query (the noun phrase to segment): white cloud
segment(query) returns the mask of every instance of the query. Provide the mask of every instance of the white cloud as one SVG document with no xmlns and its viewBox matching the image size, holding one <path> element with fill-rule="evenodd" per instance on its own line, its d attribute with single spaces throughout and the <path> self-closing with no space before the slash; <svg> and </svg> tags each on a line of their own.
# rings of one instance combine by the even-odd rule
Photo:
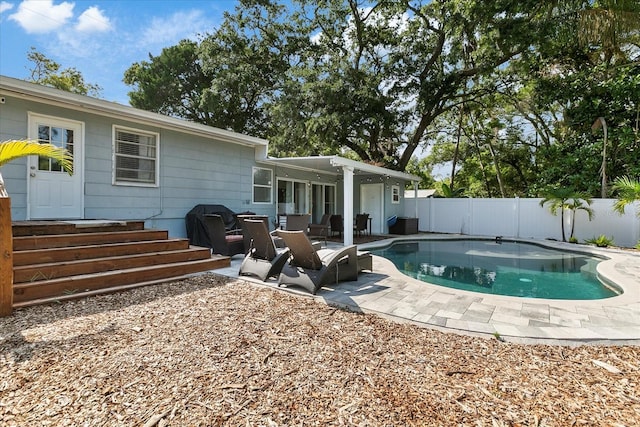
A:
<svg viewBox="0 0 640 427">
<path fill-rule="evenodd" d="M 144 45 L 164 45 L 173 44 L 185 38 L 192 38 L 196 35 L 198 31 L 204 31 L 207 27 L 207 21 L 202 12 L 197 10 L 185 12 L 178 12 L 167 18 L 154 18 L 147 29 L 144 32 L 141 42 Z"/>
<path fill-rule="evenodd" d="M 81 32 L 103 32 L 111 29 L 111 21 L 103 13 L 100 9 L 93 5 L 83 12 L 79 17 L 75 29 Z"/>
<path fill-rule="evenodd" d="M 0 2 L 0 13 L 2 13 L 9 10 L 13 8 L 13 4 L 10 3 L 5 1 L 1 1 L 3 2 Z"/>
<path fill-rule="evenodd" d="M 19 6 L 17 12 L 8 17 L 15 21 L 28 33 L 45 33 L 53 31 L 65 25 L 73 15 L 74 3 L 63 2 L 55 6 L 52 0 L 24 0 Z"/>
</svg>

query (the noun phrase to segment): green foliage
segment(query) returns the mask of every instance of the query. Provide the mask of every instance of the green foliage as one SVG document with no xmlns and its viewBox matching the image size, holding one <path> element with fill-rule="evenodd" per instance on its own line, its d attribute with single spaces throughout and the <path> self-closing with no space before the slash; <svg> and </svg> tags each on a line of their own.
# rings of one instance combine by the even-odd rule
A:
<svg viewBox="0 0 640 427">
<path fill-rule="evenodd" d="M 134 89 L 129 94 L 131 104 L 136 107 L 183 118 L 212 126 L 271 139 L 274 135 L 272 130 L 274 118 L 278 113 L 276 102 L 286 88 L 293 55 L 301 41 L 287 29 L 291 24 L 277 18 L 283 13 L 283 6 L 262 2 L 243 2 L 236 8 L 236 14 L 226 14 L 222 25 L 212 33 L 204 36 L 199 43 L 183 39 L 178 45 L 163 49 L 159 56 L 149 56 L 149 61 L 136 62 L 126 71 L 124 81 Z"/>
<path fill-rule="evenodd" d="M 590 238 L 592 239 L 585 240 L 585 243 L 592 244 L 598 247 L 606 247 L 611 246 L 615 243 L 614 242 L 613 238 L 610 238 L 604 235 L 599 235 L 601 236 Z"/>
<path fill-rule="evenodd" d="M 50 144 L 41 144 L 37 141 L 23 140 L 9 140 L 0 142 L 0 167 L 5 164 L 16 159 L 34 155 L 50 158 L 59 162 L 61 166 L 69 175 L 73 175 L 73 161 L 72 154 L 66 149 Z M 0 197 L 8 197 L 8 196 L 1 173 L 0 174 Z"/>
<path fill-rule="evenodd" d="M 634 180 L 627 176 L 619 177 L 614 181 L 613 190 L 617 195 L 617 200 L 614 205 L 614 210 L 620 214 L 625 213 L 625 206 L 636 201 L 640 201 L 640 180 Z M 640 207 L 637 211 L 637 216 L 640 217 Z"/>
<path fill-rule="evenodd" d="M 423 158 L 418 160 L 415 156 L 410 161 L 405 170 L 407 173 L 422 177 L 418 187 L 421 189 L 429 189 L 433 188 L 434 184 L 434 180 L 431 175 L 432 167 L 429 163 L 428 158 Z M 407 185 L 411 185 L 408 182 Z"/>
<path fill-rule="evenodd" d="M 538 79 L 536 86 L 540 108 L 547 110 L 558 109 L 564 117 L 557 121 L 553 135 L 557 143 L 542 145 L 536 152 L 539 168 L 540 185 L 553 185 L 572 186 L 593 195 L 599 194 L 601 189 L 601 170 L 604 139 L 601 132 L 595 133 L 590 129 L 599 116 L 605 118 L 608 125 L 608 145 L 606 149 L 606 176 L 640 175 L 640 164 L 637 160 L 637 153 L 640 148 L 640 138 L 638 118 L 640 111 L 640 63 L 622 65 L 612 68 L 602 65 L 586 67 L 587 63 L 577 67 L 569 73 Z"/>
<path fill-rule="evenodd" d="M 73 159 L 71 153 L 66 149 L 50 144 L 42 144 L 37 141 L 23 140 L 9 140 L 0 142 L 0 167 L 9 162 L 17 159 L 33 155 L 41 156 L 53 159 L 59 162 L 62 168 L 71 175 L 73 174 Z"/>
<path fill-rule="evenodd" d="M 203 92 L 210 84 L 210 80 L 204 74 L 198 56 L 198 44 L 184 39 L 178 45 L 163 49 L 160 55 L 156 56 L 149 55 L 149 61 L 143 61 L 133 64 L 126 70 L 123 81 L 134 88 L 129 94 L 130 104 L 135 107 L 171 116 L 175 116 L 205 124 L 214 126 L 219 123 L 215 120 L 214 112 L 201 108 Z"/>
<path fill-rule="evenodd" d="M 467 196 L 537 196 L 551 186 L 572 187 L 590 196 L 599 193 L 603 146 L 602 134 L 592 134 L 591 125 L 597 117 L 604 117 L 609 125 L 606 176 L 639 176 L 640 66 L 635 59 L 639 25 L 637 1 L 493 2 L 470 0 L 393 2 L 352 0 L 299 0 L 286 7 L 274 1 L 242 0 L 234 12 L 226 14 L 221 26 L 197 42 L 184 41 L 130 67 L 124 80 L 135 89 L 129 95 L 134 106 L 268 139 L 273 154 L 280 156 L 340 154 L 376 165 L 407 171 L 422 177 L 421 188 L 432 187 L 431 171 L 438 165 L 452 166 L 449 181 L 453 188 L 465 187 Z M 431 152 L 425 159 L 413 160 L 416 153 L 430 146 Z"/>
<path fill-rule="evenodd" d="M 244 0 L 233 14 L 227 14 L 219 29 L 201 41 L 196 58 L 188 57 L 176 62 L 152 57 L 150 62 L 136 64 L 128 71 L 127 82 L 138 86 L 131 101 L 145 108 L 164 108 L 174 114 L 185 115 L 178 108 L 170 109 L 160 101 L 142 102 L 155 96 L 154 90 L 170 86 L 171 75 L 182 75 L 169 69 L 199 65 L 209 85 L 198 95 L 187 94 L 179 85 L 175 90 L 184 94 L 179 100 L 198 106 L 204 116 L 195 120 L 211 119 L 218 126 L 269 138 L 274 152 L 287 154 L 333 154 L 348 149 L 367 162 L 404 171 L 417 148 L 427 144 L 438 131 L 436 120 L 463 100 L 479 98 L 495 91 L 494 77 L 505 64 L 546 36 L 541 28 L 551 24 L 548 19 L 551 9 L 537 1 L 487 3 L 483 1 L 421 2 L 300 1 L 288 11 L 274 2 Z M 170 102 L 176 105 L 178 97 L 170 96 Z M 179 50 L 166 55 L 179 55 Z"/>
<path fill-rule="evenodd" d="M 543 199 L 539 202 L 540 206 L 548 205 L 550 213 L 555 216 L 560 211 L 561 220 L 562 240 L 566 241 L 564 217 L 565 210 L 571 211 L 571 231 L 570 238 L 574 237 L 575 225 L 575 217 L 577 211 L 585 211 L 588 215 L 589 220 L 593 219 L 594 212 L 589 206 L 592 202 L 589 196 L 570 187 L 563 187 L 559 188 L 551 188 L 547 190 Z"/>
<path fill-rule="evenodd" d="M 579 241 L 575 236 L 571 236 L 568 240 L 569 243 L 577 244 Z"/>
<path fill-rule="evenodd" d="M 448 184 L 444 182 L 440 182 L 437 186 L 438 196 L 446 198 L 457 198 L 464 197 L 465 192 L 465 188 L 458 188 L 452 189 Z"/>
<path fill-rule="evenodd" d="M 27 57 L 35 65 L 31 71 L 30 80 L 35 83 L 78 94 L 99 97 L 102 88 L 98 85 L 85 82 L 84 78 L 80 72 L 74 68 L 61 69 L 60 65 L 32 47 Z"/>
</svg>

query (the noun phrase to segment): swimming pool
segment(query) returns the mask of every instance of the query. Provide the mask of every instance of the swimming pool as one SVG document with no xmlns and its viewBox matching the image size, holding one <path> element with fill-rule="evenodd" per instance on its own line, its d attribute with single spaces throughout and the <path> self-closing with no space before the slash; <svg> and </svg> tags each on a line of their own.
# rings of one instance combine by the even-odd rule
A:
<svg viewBox="0 0 640 427">
<path fill-rule="evenodd" d="M 425 240 L 396 242 L 384 248 L 372 249 L 371 253 L 389 259 L 402 273 L 422 281 L 451 288 L 490 294 L 533 298 L 583 300 L 603 299 L 619 295 L 621 293 L 598 281 L 596 270 L 596 265 L 603 260 L 582 254 L 551 249 L 532 244 L 508 241 L 466 239 L 462 240 Z"/>
</svg>

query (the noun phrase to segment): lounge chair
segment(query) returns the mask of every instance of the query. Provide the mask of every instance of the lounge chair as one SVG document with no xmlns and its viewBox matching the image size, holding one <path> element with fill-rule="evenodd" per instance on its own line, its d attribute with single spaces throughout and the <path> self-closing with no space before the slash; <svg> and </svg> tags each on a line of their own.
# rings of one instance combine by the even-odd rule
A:
<svg viewBox="0 0 640 427">
<path fill-rule="evenodd" d="M 306 234 L 308 233 L 308 229 L 310 222 L 310 214 L 288 214 L 286 217 L 286 231 L 297 231 L 301 230 Z"/>
<path fill-rule="evenodd" d="M 245 251 L 246 254 L 249 250 L 251 245 L 251 237 L 250 233 L 246 232 L 244 225 L 244 221 L 249 220 L 258 220 L 263 221 L 268 229 L 269 225 L 269 217 L 266 215 L 259 215 L 251 214 L 253 215 L 237 214 L 238 225 L 242 232 Z"/>
<path fill-rule="evenodd" d="M 301 231 L 288 231 L 278 230 L 277 235 L 282 237 L 291 254 L 290 260 L 283 268 L 278 281 L 278 286 L 285 285 L 293 285 L 302 287 L 315 294 L 322 285 L 344 281 L 357 280 L 358 272 L 357 249 L 355 245 L 348 246 L 337 250 L 322 249 L 316 250 L 307 236 Z"/>
<path fill-rule="evenodd" d="M 237 254 L 245 254 L 245 249 L 242 234 L 239 234 L 235 231 L 227 232 L 224 221 L 220 215 L 210 214 L 205 214 L 203 218 L 205 222 L 207 231 L 211 245 L 212 253 L 224 255 L 232 257 Z"/>
<path fill-rule="evenodd" d="M 289 248 L 277 249 L 272 235 L 270 234 L 264 221 L 260 220 L 243 219 L 243 231 L 247 233 L 251 238 L 250 248 L 241 265 L 239 272 L 240 275 L 249 275 L 258 277 L 263 281 L 267 280 L 269 277 L 278 275 L 289 257 Z"/>
<path fill-rule="evenodd" d="M 330 228 L 330 224 L 331 214 L 324 214 L 321 219 L 320 223 L 317 224 L 313 223 L 309 224 L 309 236 L 315 237 L 322 238 L 326 241 L 327 237 L 329 236 Z"/>
</svg>

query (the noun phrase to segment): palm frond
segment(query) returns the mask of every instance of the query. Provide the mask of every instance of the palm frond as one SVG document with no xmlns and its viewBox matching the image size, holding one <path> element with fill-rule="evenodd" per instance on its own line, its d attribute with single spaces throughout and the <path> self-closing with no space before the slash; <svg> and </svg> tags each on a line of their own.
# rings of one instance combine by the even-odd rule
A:
<svg viewBox="0 0 640 427">
<path fill-rule="evenodd" d="M 19 158 L 32 155 L 44 156 L 58 161 L 63 169 L 71 175 L 73 172 L 73 159 L 71 153 L 66 149 L 50 144 L 41 144 L 35 141 L 27 140 L 10 140 L 8 141 L 0 142 L 0 166 Z"/>
<path fill-rule="evenodd" d="M 624 214 L 626 205 L 634 202 L 640 200 L 640 180 L 634 180 L 627 176 L 619 177 L 614 181 L 612 188 L 617 195 L 617 200 L 614 204 L 614 210 L 620 214 Z M 637 213 L 640 218 L 640 208 Z"/>
</svg>

